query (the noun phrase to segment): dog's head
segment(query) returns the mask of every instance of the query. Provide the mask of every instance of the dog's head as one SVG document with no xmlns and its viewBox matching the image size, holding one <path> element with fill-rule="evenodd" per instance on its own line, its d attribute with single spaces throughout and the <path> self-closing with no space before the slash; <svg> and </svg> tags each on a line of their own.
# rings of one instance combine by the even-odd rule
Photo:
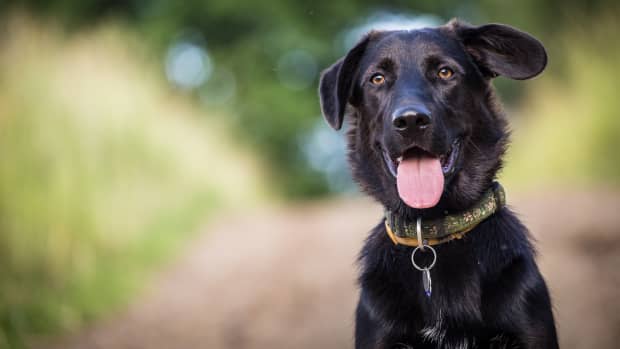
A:
<svg viewBox="0 0 620 349">
<path fill-rule="evenodd" d="M 341 128 L 346 110 L 350 116 L 349 157 L 355 178 L 365 191 L 376 198 L 389 209 L 411 217 L 447 210 L 460 210 L 472 205 L 490 185 L 501 165 L 501 158 L 505 150 L 508 134 L 505 118 L 495 103 L 491 79 L 499 75 L 518 80 L 534 77 L 546 67 L 547 56 L 543 45 L 531 36 L 508 26 L 493 24 L 476 27 L 453 21 L 442 27 L 407 31 L 390 31 L 370 32 L 344 57 L 323 72 L 319 89 L 322 111 L 329 124 L 336 129 Z"/>
</svg>

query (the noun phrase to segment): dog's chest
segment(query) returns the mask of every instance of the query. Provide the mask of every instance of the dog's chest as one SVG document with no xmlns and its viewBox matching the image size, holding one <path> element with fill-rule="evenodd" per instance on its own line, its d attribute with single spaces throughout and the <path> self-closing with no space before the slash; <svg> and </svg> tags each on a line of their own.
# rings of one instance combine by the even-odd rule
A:
<svg viewBox="0 0 620 349">
<path fill-rule="evenodd" d="M 477 342 L 475 334 L 462 333 L 458 333 L 449 327 L 450 321 L 446 320 L 446 315 L 439 310 L 435 319 L 424 326 L 421 330 L 417 331 L 417 335 L 426 343 L 433 343 L 439 348 L 449 348 L 462 349 L 477 348 Z"/>
<path fill-rule="evenodd" d="M 433 343 L 439 348 L 447 348 L 462 349 L 477 348 L 475 337 L 455 337 L 449 336 L 448 331 L 445 327 L 442 326 L 441 321 L 431 326 L 425 327 L 418 333 L 422 338 L 422 341 L 426 343 Z"/>
<path fill-rule="evenodd" d="M 439 312 L 437 318 L 430 324 L 422 328 L 418 333 L 426 341 L 437 343 L 441 343 L 444 341 L 446 334 L 446 330 L 444 321 L 443 316 L 441 312 Z"/>
<path fill-rule="evenodd" d="M 484 326 L 484 322 L 474 318 L 457 320 L 450 316 L 440 309 L 437 309 L 437 312 L 433 320 L 425 322 L 423 326 L 405 332 L 405 334 L 394 348 L 418 348 L 421 343 L 423 348 L 431 347 L 435 348 L 450 349 L 493 348 L 499 349 L 520 348 L 515 338 L 509 335 L 495 332 L 491 329 Z M 459 324 L 458 328 L 454 324 Z"/>
<path fill-rule="evenodd" d="M 394 289 L 400 290 L 400 294 L 388 292 L 383 294 L 379 303 L 384 305 L 378 308 L 385 310 L 384 318 L 388 324 L 393 324 L 391 337 L 406 339 L 405 343 L 426 343 L 438 348 L 453 348 L 464 349 L 481 347 L 480 333 L 476 330 L 465 331 L 462 329 L 482 329 L 484 325 L 482 310 L 480 285 L 474 273 L 448 273 L 444 268 L 438 267 L 434 274 L 433 291 L 431 296 L 427 297 L 424 292 L 421 273 L 416 270 L 403 270 L 402 274 L 407 274 L 400 286 Z M 402 295 L 402 289 L 408 289 L 407 296 Z"/>
</svg>

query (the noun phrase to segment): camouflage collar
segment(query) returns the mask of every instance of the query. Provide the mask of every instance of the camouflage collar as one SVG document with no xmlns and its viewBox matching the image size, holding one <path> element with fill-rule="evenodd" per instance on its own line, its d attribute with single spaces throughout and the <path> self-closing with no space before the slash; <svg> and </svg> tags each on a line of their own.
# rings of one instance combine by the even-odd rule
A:
<svg viewBox="0 0 620 349">
<path fill-rule="evenodd" d="M 421 235 L 425 245 L 435 245 L 455 239 L 459 239 L 463 237 L 465 233 L 471 230 L 481 222 L 493 214 L 505 205 L 505 193 L 503 188 L 499 183 L 494 182 L 491 188 L 486 192 L 478 203 L 468 210 L 459 213 L 447 215 L 445 217 L 431 220 L 421 220 Z M 386 209 L 385 214 L 385 225 L 387 234 L 395 244 L 411 246 L 419 246 L 416 229 L 417 222 L 411 222 L 405 221 Z"/>
</svg>

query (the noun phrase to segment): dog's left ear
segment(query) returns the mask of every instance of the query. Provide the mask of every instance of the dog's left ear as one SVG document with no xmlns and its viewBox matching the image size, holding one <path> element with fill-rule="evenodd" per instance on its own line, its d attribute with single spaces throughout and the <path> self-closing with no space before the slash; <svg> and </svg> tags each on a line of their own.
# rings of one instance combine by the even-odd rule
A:
<svg viewBox="0 0 620 349">
<path fill-rule="evenodd" d="M 353 84 L 358 68 L 359 63 L 372 36 L 374 36 L 376 32 L 370 32 L 355 45 L 346 55 L 324 71 L 322 72 L 319 85 L 319 90 L 321 109 L 326 120 L 333 129 L 338 130 L 342 127 L 346 106 L 351 96 Z"/>
<path fill-rule="evenodd" d="M 482 73 L 490 78 L 500 75 L 513 79 L 520 80 L 532 78 L 543 71 L 547 63 L 547 55 L 544 47 L 541 42 L 529 34 L 508 26 L 500 24 L 490 24 L 474 27 L 453 21 L 451 25 L 468 52 L 479 66 Z"/>
</svg>

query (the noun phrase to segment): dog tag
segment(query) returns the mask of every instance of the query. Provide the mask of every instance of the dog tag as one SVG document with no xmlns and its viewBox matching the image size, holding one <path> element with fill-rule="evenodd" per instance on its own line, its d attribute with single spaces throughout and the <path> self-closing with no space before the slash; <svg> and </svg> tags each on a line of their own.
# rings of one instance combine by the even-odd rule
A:
<svg viewBox="0 0 620 349">
<path fill-rule="evenodd" d="M 412 251 L 411 258 L 411 262 L 414 268 L 422 272 L 422 278 L 425 295 L 430 298 L 432 293 L 432 283 L 430 273 L 430 271 L 434 266 L 437 259 L 437 255 L 435 249 L 428 245 L 421 245 L 423 246 L 418 246 Z M 427 267 L 422 267 L 416 263 L 415 257 L 416 251 L 426 249 L 431 250 L 433 257 L 431 262 Z"/>
<path fill-rule="evenodd" d="M 432 285 L 430 273 L 430 269 L 426 268 L 425 267 L 422 271 L 423 277 L 423 285 L 425 293 L 427 297 L 430 297 L 432 292 Z"/>
</svg>

